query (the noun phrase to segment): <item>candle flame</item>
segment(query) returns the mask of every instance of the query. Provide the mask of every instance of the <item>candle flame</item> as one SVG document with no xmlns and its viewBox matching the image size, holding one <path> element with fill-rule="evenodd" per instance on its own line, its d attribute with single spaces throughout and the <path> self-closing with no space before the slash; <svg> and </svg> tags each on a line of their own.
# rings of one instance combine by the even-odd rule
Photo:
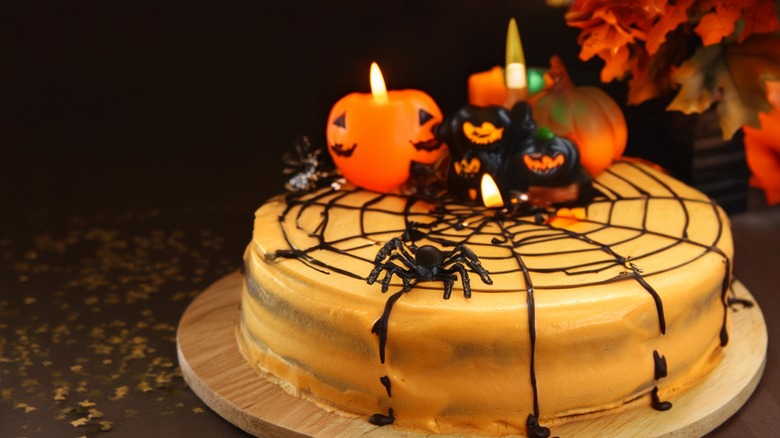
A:
<svg viewBox="0 0 780 438">
<path fill-rule="evenodd" d="M 525 57 L 519 32 L 515 18 L 510 20 L 507 32 L 506 45 L 505 70 L 505 77 L 507 88 L 511 89 L 520 90 L 527 88 L 526 67 Z"/>
<path fill-rule="evenodd" d="M 495 208 L 502 207 L 504 204 L 501 194 L 494 180 L 489 174 L 485 173 L 482 177 L 481 184 L 481 192 L 484 205 L 488 208 Z"/>
<path fill-rule="evenodd" d="M 373 62 L 370 68 L 370 84 L 374 102 L 378 104 L 384 104 L 388 102 L 388 96 L 384 79 L 377 63 Z"/>
</svg>

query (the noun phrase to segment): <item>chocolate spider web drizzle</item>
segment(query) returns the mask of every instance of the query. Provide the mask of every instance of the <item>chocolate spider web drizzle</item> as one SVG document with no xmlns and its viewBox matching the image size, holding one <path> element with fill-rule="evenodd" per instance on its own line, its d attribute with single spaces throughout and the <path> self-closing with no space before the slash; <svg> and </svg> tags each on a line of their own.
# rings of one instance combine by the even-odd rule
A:
<svg viewBox="0 0 780 438">
<path fill-rule="evenodd" d="M 493 279 L 503 275 L 520 274 L 527 287 L 516 292 L 525 292 L 530 343 L 530 379 L 532 384 L 534 413 L 527 420 L 529 435 L 548 436 L 549 430 L 538 425 L 539 410 L 534 357 L 536 341 L 535 312 L 535 294 L 552 289 L 565 289 L 621 282 L 635 282 L 649 295 L 656 307 L 660 333 L 665 334 L 666 328 L 662 299 L 647 280 L 653 276 L 684 267 L 713 252 L 724 258 L 724 275 L 721 296 L 725 312 L 719 340 L 724 347 L 728 341 L 726 322 L 731 268 L 729 259 L 717 245 L 723 233 L 724 224 L 714 201 L 683 197 L 657 176 L 643 167 L 630 162 L 623 162 L 604 172 L 631 189 L 616 190 L 596 181 L 593 186 L 604 195 L 592 200 L 591 205 L 608 203 L 607 219 L 601 223 L 591 218 L 579 220 L 594 227 L 583 233 L 550 225 L 543 221 L 551 216 L 549 212 L 534 216 L 494 215 L 483 207 L 465 205 L 449 198 L 421 213 L 413 208 L 427 204 L 417 199 L 406 197 L 403 211 L 381 208 L 381 202 L 388 198 L 402 198 L 396 195 L 375 194 L 370 200 L 356 206 L 346 201 L 353 195 L 366 196 L 362 189 L 328 189 L 308 194 L 292 194 L 288 196 L 286 209 L 279 217 L 281 229 L 289 248 L 276 251 L 275 256 L 296 259 L 315 270 L 327 274 L 335 273 L 363 281 L 368 272 L 352 272 L 358 260 L 373 267 L 373 258 L 357 254 L 360 250 L 383 243 L 393 237 L 400 237 L 412 246 L 418 241 L 425 240 L 445 248 L 465 244 L 479 254 L 479 247 L 488 245 L 506 248 L 505 255 L 481 258 L 482 262 L 511 259 L 517 267 L 503 270 L 489 270 Z M 651 230 L 646 227 L 651 203 L 662 201 L 677 204 L 685 220 L 679 236 Z M 688 233 L 691 218 L 687 204 L 709 204 L 717 221 L 717 230 L 709 243 L 690 240 Z M 651 272 L 644 272 L 638 267 L 644 259 L 674 248 L 679 245 L 689 245 L 700 248 L 701 252 L 671 266 Z M 356 210 L 359 215 L 359 229 L 357 234 L 326 240 L 332 209 Z M 318 243 L 304 248 L 298 247 L 291 240 L 286 228 L 292 222 L 301 231 L 300 218 L 311 208 L 318 209 L 322 218 L 314 230 L 304 230 Z M 553 272 L 562 272 L 568 277 L 596 274 L 617 267 L 625 267 L 614 276 L 587 282 L 574 282 L 563 284 L 539 284 L 534 277 Z M 571 266 L 546 267 L 534 266 L 533 257 L 579 254 L 606 254 L 607 259 L 593 258 Z M 619 254 L 612 248 L 648 235 L 655 236 L 670 242 L 660 247 L 627 257 Z M 625 225 L 613 222 L 615 209 L 628 202 L 643 202 L 641 226 Z M 584 248 L 545 253 L 522 253 L 523 246 L 547 243 L 562 239 L 570 239 L 585 245 Z M 387 339 L 386 326 L 393 305 L 409 289 L 390 294 L 380 318 L 374 328 L 379 337 L 382 360 Z M 369 231 L 367 213 L 380 213 L 401 218 L 404 226 L 396 230 Z M 652 194 L 622 175 L 618 166 L 634 168 L 665 194 Z M 590 236 L 608 228 L 634 233 L 621 240 L 607 245 Z M 321 251 L 332 252 L 344 257 L 344 263 L 336 267 L 317 258 Z M 488 243 L 476 241 L 489 224 L 497 224 L 499 230 Z M 413 280 L 412 287 L 431 289 L 436 287 Z M 293 222 L 287 219 L 296 211 Z M 637 195 L 623 193 L 634 191 Z"/>
</svg>

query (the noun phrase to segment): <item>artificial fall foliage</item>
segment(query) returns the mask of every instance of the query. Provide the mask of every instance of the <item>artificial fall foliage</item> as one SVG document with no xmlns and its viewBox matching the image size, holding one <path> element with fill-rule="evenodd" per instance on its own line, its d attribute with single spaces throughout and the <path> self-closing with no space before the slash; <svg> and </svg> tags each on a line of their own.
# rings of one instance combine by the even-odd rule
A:
<svg viewBox="0 0 780 438">
<path fill-rule="evenodd" d="M 746 158 L 753 174 L 752 184 L 764 190 L 766 200 L 769 205 L 775 205 L 780 204 L 780 81 L 766 81 L 767 98 L 772 105 L 772 110 L 767 113 L 759 114 L 760 129 L 747 126 L 744 129 L 745 135 L 744 139 Z"/>
<path fill-rule="evenodd" d="M 701 112 L 708 109 L 716 100 L 721 129 L 725 138 L 729 138 L 743 126 L 760 127 L 759 114 L 769 112 L 772 108 L 767 96 L 766 81 L 775 78 L 780 79 L 780 35 L 774 34 L 753 36 L 741 44 L 707 46 L 698 48 L 693 56 L 672 73 L 672 79 L 681 86 L 679 92 L 668 108 L 686 113 Z"/>
<path fill-rule="evenodd" d="M 629 79 L 629 104 L 637 104 L 676 89 L 680 91 L 669 108 L 689 113 L 704 111 L 717 101 L 724 138 L 729 138 L 743 125 L 758 126 L 758 113 L 771 109 L 766 97 L 764 81 L 780 78 L 780 37 L 779 0 L 634 0 L 617 2 L 608 0 L 575 0 L 566 14 L 567 24 L 582 29 L 578 40 L 581 46 L 580 59 L 587 60 L 597 56 L 605 62 L 601 75 L 602 81 L 607 82 L 617 79 Z"/>
</svg>

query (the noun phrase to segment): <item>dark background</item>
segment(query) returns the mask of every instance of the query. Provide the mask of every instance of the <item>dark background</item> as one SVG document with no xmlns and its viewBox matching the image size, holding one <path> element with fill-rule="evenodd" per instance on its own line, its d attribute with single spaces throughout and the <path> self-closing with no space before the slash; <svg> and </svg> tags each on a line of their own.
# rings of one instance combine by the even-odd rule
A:
<svg viewBox="0 0 780 438">
<path fill-rule="evenodd" d="M 551 54 L 560 54 L 581 83 L 598 83 L 599 61 L 578 61 L 577 30 L 565 27 L 562 10 L 546 6 L 542 1 L 316 1 L 294 0 L 282 2 L 247 1 L 179 3 L 136 0 L 44 2 L 34 1 L 4 3 L 0 21 L 0 141 L 3 197 L 34 209 L 77 208 L 103 198 L 113 205 L 167 205 L 191 196 L 217 203 L 229 195 L 249 209 L 280 189 L 279 158 L 299 134 L 309 134 L 317 144 L 322 144 L 326 118 L 332 103 L 351 91 L 368 91 L 368 68 L 371 61 L 378 60 L 390 89 L 419 88 L 433 96 L 446 114 L 456 111 L 466 100 L 467 76 L 503 63 L 505 30 L 510 17 L 518 19 L 529 65 L 546 66 Z M 629 107 L 627 115 L 632 124 L 629 154 L 657 160 L 684 179 L 690 178 L 690 154 L 670 123 L 661 103 L 651 103 L 652 112 Z M 613 83 L 605 87 L 621 104 L 625 99 L 625 83 Z"/>
<path fill-rule="evenodd" d="M 210 284 L 241 266 L 241 255 L 251 233 L 252 213 L 265 199 L 283 190 L 280 156 L 301 133 L 322 145 L 328 109 L 342 96 L 354 91 L 367 92 L 369 62 L 378 60 L 390 89 L 419 88 L 430 94 L 447 114 L 465 104 L 467 76 L 503 63 L 506 25 L 511 17 L 517 18 L 529 65 L 544 67 L 552 54 L 561 55 L 579 84 L 598 84 L 599 61 L 578 61 L 577 30 L 565 27 L 562 10 L 547 7 L 542 1 L 386 0 L 173 2 L 140 0 L 77 0 L 44 2 L 33 0 L 0 2 L 0 436 L 102 436 L 102 421 L 111 421 L 111 436 L 243 436 L 242 432 L 212 413 L 186 386 L 176 365 L 175 328 L 187 304 Z M 695 119 L 664 112 L 663 100 L 625 110 L 630 130 L 628 154 L 658 161 L 683 180 L 692 181 L 696 169 L 692 144 Z M 734 218 L 737 254 L 735 271 L 753 293 L 764 293 L 763 305 L 779 309 L 772 267 L 780 241 L 778 209 Z M 777 429 L 779 376 L 767 375 L 768 381 L 739 417 L 731 420 L 716 436 L 767 436 Z M 625 83 L 602 85 L 620 103 L 625 102 Z M 71 425 L 92 410 L 87 400 L 100 410 L 83 426 Z M 780 336 L 780 325 L 770 326 L 770 338 Z"/>
</svg>

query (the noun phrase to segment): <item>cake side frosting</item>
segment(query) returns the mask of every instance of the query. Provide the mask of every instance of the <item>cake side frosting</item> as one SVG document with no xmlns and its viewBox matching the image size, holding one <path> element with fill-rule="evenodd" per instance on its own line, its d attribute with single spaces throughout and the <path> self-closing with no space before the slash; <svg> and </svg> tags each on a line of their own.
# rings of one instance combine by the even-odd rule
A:
<svg viewBox="0 0 780 438">
<path fill-rule="evenodd" d="M 268 201 L 256 214 L 254 237 L 245 254 L 246 272 L 238 339 L 250 364 L 269 374 L 286 389 L 342 414 L 393 418 L 396 427 L 427 432 L 491 434 L 530 433 L 536 421 L 548 426 L 584 416 L 615 412 L 635 404 L 664 408 L 663 400 L 693 384 L 715 366 L 727 338 L 724 296 L 730 276 L 731 238 L 725 214 L 701 193 L 647 166 L 622 161 L 599 176 L 593 185 L 603 194 L 584 207 L 584 218 L 565 210 L 523 216 L 451 202 L 438 206 L 396 195 L 382 195 L 358 189 L 324 190 Z M 457 276 L 450 299 L 443 299 L 443 281 L 420 281 L 407 291 L 399 275 L 391 276 L 386 293 L 382 293 L 385 266 L 373 285 L 365 280 L 376 267 L 377 252 L 395 237 L 401 246 L 390 250 L 394 264 L 409 270 L 400 253 L 431 245 L 447 253 L 462 245 L 473 251 L 493 282 L 486 285 L 475 270 L 467 267 L 471 294 L 467 299 L 461 275 Z"/>
</svg>

